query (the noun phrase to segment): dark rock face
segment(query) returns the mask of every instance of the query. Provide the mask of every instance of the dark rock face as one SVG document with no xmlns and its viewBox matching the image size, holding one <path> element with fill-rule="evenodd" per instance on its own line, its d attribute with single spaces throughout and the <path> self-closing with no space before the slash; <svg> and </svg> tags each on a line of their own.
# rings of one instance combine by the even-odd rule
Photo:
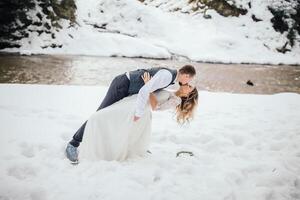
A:
<svg viewBox="0 0 300 200">
<path fill-rule="evenodd" d="M 25 31 L 28 26 L 32 23 L 32 20 L 27 18 L 27 11 L 34 8 L 35 7 L 35 3 L 31 0 L 2 0 L 0 3 L 0 49 L 2 49 L 8 47 L 20 47 L 20 45 L 15 41 L 19 40 L 24 37 L 28 37 L 28 33 Z M 18 24 L 18 21 L 22 22 L 22 24 Z"/>
<path fill-rule="evenodd" d="M 71 21 L 71 23 L 74 23 L 75 21 L 75 16 L 74 14 L 76 10 L 76 6 L 74 0 L 63 0 L 59 3 L 58 4 L 57 0 L 52 0 L 52 6 L 55 14 L 60 18 L 66 19 Z"/>
<path fill-rule="evenodd" d="M 292 51 L 287 47 L 288 43 L 290 47 L 294 46 L 296 42 L 296 34 L 300 35 L 300 2 L 296 0 L 286 0 L 282 2 L 282 6 L 278 5 L 270 7 L 268 7 L 268 8 L 273 15 L 273 17 L 271 20 L 274 30 L 283 34 L 287 32 L 287 40 L 288 40 L 281 48 L 277 48 L 277 51 L 283 53 L 287 52 L 288 51 Z"/>
<path fill-rule="evenodd" d="M 240 15 L 244 15 L 248 13 L 247 9 L 241 8 L 236 7 L 233 3 L 233 5 L 229 4 L 226 0 L 189 0 L 188 2 L 189 4 L 193 4 L 195 5 L 194 10 L 195 11 L 204 9 L 204 13 L 209 9 L 215 10 L 216 12 L 225 17 L 232 16 L 238 17 Z"/>
<path fill-rule="evenodd" d="M 59 2 L 58 0 L 0 0 L 0 49 L 15 47 L 20 47 L 19 41 L 23 38 L 29 37 L 32 32 L 36 32 L 39 35 L 43 33 L 48 34 L 54 39 L 55 37 L 55 32 L 59 31 L 62 28 L 58 21 L 61 19 L 65 19 L 70 21 L 70 25 L 73 25 L 75 22 L 75 16 L 76 6 L 74 0 L 63 0 Z"/>
<path fill-rule="evenodd" d="M 290 17 L 286 15 L 283 10 L 276 10 L 273 8 L 269 7 L 269 9 L 274 16 L 271 20 L 272 24 L 273 22 L 273 27 L 275 30 L 276 31 L 280 31 L 278 32 L 282 33 L 288 30 L 289 28 L 288 23 L 283 19 L 286 19 Z"/>
<path fill-rule="evenodd" d="M 189 0 L 189 3 L 197 3 L 198 7 L 198 9 L 200 8 L 207 7 L 207 9 L 213 9 L 221 15 L 226 17 L 231 16 L 239 17 L 237 16 L 242 15 L 248 14 L 247 13 L 247 9 L 239 8 L 234 5 L 230 5 L 226 0 Z"/>
<path fill-rule="evenodd" d="M 248 14 L 247 13 L 247 9 L 237 7 L 236 5 L 228 3 L 228 0 L 187 0 L 187 4 L 188 4 L 192 6 L 191 10 L 187 11 L 187 10 L 182 11 L 182 7 L 176 7 L 171 9 L 170 11 L 174 12 L 175 11 L 181 11 L 184 13 L 189 13 L 201 11 L 203 14 L 204 12 L 203 17 L 207 19 L 213 18 L 205 13 L 209 10 L 214 10 L 221 15 L 226 17 L 231 16 L 239 17 L 237 16 L 242 15 Z M 144 4 L 148 6 L 148 2 L 153 2 L 156 0 L 147 0 L 149 1 L 143 0 L 137 0 Z M 156 7 L 159 7 L 164 4 L 168 1 L 164 1 L 166 2 L 157 3 Z"/>
</svg>

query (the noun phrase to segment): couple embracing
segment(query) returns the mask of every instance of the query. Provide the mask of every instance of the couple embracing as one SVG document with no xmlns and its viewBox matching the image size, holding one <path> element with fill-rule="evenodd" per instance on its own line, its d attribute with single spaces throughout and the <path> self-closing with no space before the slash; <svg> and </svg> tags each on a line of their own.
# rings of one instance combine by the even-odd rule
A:
<svg viewBox="0 0 300 200">
<path fill-rule="evenodd" d="M 195 77 L 196 73 L 195 68 L 191 65 L 186 65 L 177 70 L 164 67 L 158 67 L 146 69 L 140 69 L 124 73 L 115 77 L 111 83 L 105 97 L 96 112 L 92 114 L 88 120 L 77 130 L 72 139 L 67 145 L 66 150 L 66 157 L 73 163 L 78 163 L 78 160 L 115 160 L 122 161 L 134 155 L 142 156 L 146 153 L 149 145 L 151 129 L 152 115 L 152 110 L 162 110 L 174 108 L 178 123 L 184 123 L 192 118 L 195 109 L 198 102 L 198 92 L 195 86 L 190 84 L 191 80 Z M 164 89 L 173 84 L 179 84 L 178 90 L 174 92 Z"/>
</svg>

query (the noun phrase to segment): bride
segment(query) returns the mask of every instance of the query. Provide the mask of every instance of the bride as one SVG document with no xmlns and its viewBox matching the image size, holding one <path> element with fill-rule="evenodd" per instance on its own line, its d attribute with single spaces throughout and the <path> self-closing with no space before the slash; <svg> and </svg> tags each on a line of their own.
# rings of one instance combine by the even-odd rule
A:
<svg viewBox="0 0 300 200">
<path fill-rule="evenodd" d="M 152 119 L 152 114 L 151 110 L 163 110 L 171 108 L 175 108 L 178 123 L 184 123 L 191 119 L 192 117 L 198 101 L 198 92 L 196 88 L 189 85 L 182 85 L 176 92 L 172 92 L 165 90 L 161 90 L 151 93 L 143 115 L 138 121 L 133 121 L 134 112 L 137 95 L 133 95 L 125 98 L 113 104 L 94 113 L 88 120 L 85 128 L 84 137 L 79 150 L 79 160 L 113 160 L 122 161 L 134 156 L 142 156 L 146 154 L 149 145 Z M 150 75 L 146 72 L 142 77 L 145 83 L 150 80 Z"/>
</svg>

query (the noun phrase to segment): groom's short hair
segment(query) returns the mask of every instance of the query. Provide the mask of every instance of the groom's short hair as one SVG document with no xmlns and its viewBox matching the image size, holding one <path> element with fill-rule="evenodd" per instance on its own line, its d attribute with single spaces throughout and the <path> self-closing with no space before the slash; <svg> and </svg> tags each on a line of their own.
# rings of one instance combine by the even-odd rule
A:
<svg viewBox="0 0 300 200">
<path fill-rule="evenodd" d="M 184 74 L 189 74 L 192 78 L 196 73 L 196 72 L 195 68 L 191 65 L 185 65 L 179 69 L 179 73 Z"/>
</svg>

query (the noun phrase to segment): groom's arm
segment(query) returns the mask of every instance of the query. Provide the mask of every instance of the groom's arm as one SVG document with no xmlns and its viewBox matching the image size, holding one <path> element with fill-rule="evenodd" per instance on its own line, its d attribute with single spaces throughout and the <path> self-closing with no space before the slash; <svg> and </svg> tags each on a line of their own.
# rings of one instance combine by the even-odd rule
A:
<svg viewBox="0 0 300 200">
<path fill-rule="evenodd" d="M 152 92 L 156 91 L 158 89 L 163 88 L 170 84 L 172 80 L 172 76 L 171 72 L 165 69 L 161 69 L 139 90 L 137 97 L 137 99 L 135 111 L 135 115 L 134 119 L 135 121 L 137 120 L 143 115 L 145 107 L 149 98 L 149 94 Z"/>
</svg>

